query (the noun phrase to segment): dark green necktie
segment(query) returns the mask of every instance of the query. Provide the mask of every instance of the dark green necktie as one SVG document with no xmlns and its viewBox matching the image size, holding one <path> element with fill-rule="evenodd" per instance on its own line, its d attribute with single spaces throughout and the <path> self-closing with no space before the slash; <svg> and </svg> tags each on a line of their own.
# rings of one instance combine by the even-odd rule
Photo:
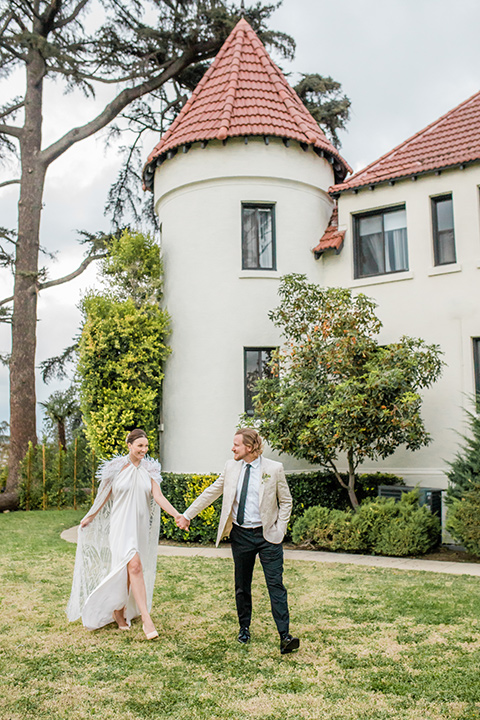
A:
<svg viewBox="0 0 480 720">
<path fill-rule="evenodd" d="M 244 519 L 244 515 L 246 498 L 247 494 L 249 481 L 251 464 L 247 464 L 246 466 L 241 492 L 237 514 L 237 525 L 243 525 Z"/>
</svg>

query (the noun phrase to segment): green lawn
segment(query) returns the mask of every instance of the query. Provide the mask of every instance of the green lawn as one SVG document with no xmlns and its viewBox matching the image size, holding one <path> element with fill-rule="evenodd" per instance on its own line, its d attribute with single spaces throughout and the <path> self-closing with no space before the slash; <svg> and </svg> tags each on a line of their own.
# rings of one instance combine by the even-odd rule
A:
<svg viewBox="0 0 480 720">
<path fill-rule="evenodd" d="M 321 720 L 480 719 L 480 582 L 475 578 L 297 561 L 285 563 L 293 629 L 302 639 L 299 653 L 281 657 L 260 568 L 256 571 L 251 645 L 241 646 L 236 641 L 237 626 L 232 587 L 231 560 L 194 558 L 159 558 L 153 616 L 161 635 L 161 642 L 146 642 L 138 622 L 129 633 L 120 632 L 112 625 L 91 634 L 78 623 L 67 624 L 65 613 L 76 548 L 60 539 L 61 530 L 77 523 L 83 512 L 51 511 L 0 515 L 0 720 L 46 719 L 159 720 L 170 718 L 181 720 Z"/>
</svg>

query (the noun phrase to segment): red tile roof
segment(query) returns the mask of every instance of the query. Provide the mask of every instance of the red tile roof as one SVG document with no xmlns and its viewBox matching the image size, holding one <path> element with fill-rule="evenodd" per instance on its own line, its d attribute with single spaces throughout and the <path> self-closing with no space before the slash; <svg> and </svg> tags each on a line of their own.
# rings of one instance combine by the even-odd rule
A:
<svg viewBox="0 0 480 720">
<path fill-rule="evenodd" d="M 168 152 L 197 141 L 220 140 L 241 136 L 275 136 L 313 146 L 319 154 L 323 153 L 331 160 L 339 180 L 352 170 L 326 137 L 278 68 L 273 62 L 256 34 L 246 20 L 241 19 L 230 34 L 216 57 L 175 120 L 148 157 L 144 175 L 146 185 L 152 184 L 155 161 L 164 159 Z"/>
<path fill-rule="evenodd" d="M 480 92 L 479 92 L 365 168 L 351 176 L 347 181 L 333 186 L 330 190 L 333 194 L 349 189 L 353 189 L 397 179 L 406 178 L 429 172 L 445 169 L 480 160 Z"/>
<path fill-rule="evenodd" d="M 327 250 L 334 249 L 338 255 L 342 249 L 346 230 L 338 230 L 338 209 L 336 205 L 332 212 L 329 224 L 317 246 L 312 249 L 316 259 L 317 259 Z"/>
</svg>

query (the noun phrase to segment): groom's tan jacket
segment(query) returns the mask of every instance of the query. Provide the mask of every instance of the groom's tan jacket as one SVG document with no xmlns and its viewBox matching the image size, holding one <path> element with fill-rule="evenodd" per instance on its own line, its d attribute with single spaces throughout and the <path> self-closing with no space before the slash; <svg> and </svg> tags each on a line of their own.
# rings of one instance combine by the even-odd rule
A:
<svg viewBox="0 0 480 720">
<path fill-rule="evenodd" d="M 259 506 L 263 529 L 263 535 L 267 541 L 276 544 L 280 544 L 285 534 L 292 507 L 292 499 L 285 476 L 282 464 L 261 456 L 260 475 Z M 229 460 L 226 464 L 222 474 L 207 488 L 199 496 L 185 511 L 191 520 L 224 493 L 217 537 L 217 546 L 223 537 L 229 534 L 232 526 L 232 509 L 236 494 L 238 482 L 242 466 L 242 461 Z"/>
</svg>

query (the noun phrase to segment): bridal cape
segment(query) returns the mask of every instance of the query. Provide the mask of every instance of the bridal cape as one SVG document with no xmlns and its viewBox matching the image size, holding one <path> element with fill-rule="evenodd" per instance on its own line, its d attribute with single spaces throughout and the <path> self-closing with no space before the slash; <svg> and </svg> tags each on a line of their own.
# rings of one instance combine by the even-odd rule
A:
<svg viewBox="0 0 480 720">
<path fill-rule="evenodd" d="M 128 456 L 122 456 L 103 463 L 97 473 L 100 483 L 95 502 L 85 517 L 89 517 L 100 509 L 95 517 L 86 527 L 78 529 L 78 539 L 71 595 L 67 607 L 67 616 L 70 622 L 81 618 L 86 629 L 93 630 L 113 622 L 113 611 L 126 607 L 125 616 L 128 624 L 140 614 L 132 594 L 127 587 L 127 563 L 138 553 L 141 560 L 146 591 L 148 611 L 151 609 L 156 570 L 160 517 L 160 510 L 151 493 L 151 480 L 161 484 L 160 463 L 149 458 L 143 458 L 138 467 L 132 464 Z"/>
</svg>

